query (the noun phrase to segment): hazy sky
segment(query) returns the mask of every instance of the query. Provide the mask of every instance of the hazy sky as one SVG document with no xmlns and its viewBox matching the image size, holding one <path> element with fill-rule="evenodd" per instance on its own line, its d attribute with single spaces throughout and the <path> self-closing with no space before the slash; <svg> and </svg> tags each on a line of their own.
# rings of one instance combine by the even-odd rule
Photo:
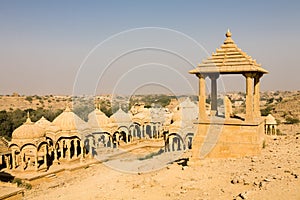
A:
<svg viewBox="0 0 300 200">
<path fill-rule="evenodd" d="M 162 92 L 187 94 L 197 92 L 197 78 L 187 72 L 222 44 L 225 38 L 224 33 L 230 28 L 233 39 L 241 49 L 245 51 L 271 73 L 262 78 L 262 90 L 299 90 L 299 79 L 300 69 L 299 65 L 300 31 L 300 1 L 263 1 L 259 0 L 245 1 L 229 0 L 211 1 L 156 0 L 146 1 L 70 1 L 29 1 L 0 0 L 0 64 L 1 68 L 0 79 L 0 94 L 9 94 L 16 92 L 23 94 L 30 94 L 115 93 Z M 244 77 L 232 76 L 219 79 L 220 91 L 244 90 Z"/>
</svg>

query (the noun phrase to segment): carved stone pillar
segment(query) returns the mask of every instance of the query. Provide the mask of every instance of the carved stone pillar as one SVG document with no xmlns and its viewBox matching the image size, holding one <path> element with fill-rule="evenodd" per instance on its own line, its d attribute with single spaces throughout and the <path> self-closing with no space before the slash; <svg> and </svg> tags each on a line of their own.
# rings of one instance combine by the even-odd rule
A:
<svg viewBox="0 0 300 200">
<path fill-rule="evenodd" d="M 24 155 L 22 151 L 20 152 L 21 164 L 20 163 L 21 170 L 24 170 Z"/>
<path fill-rule="evenodd" d="M 169 150 L 172 151 L 173 151 L 173 147 L 172 149 L 173 143 L 173 136 L 170 137 L 169 135 Z"/>
<path fill-rule="evenodd" d="M 93 139 L 89 138 L 89 157 L 92 158 L 93 156 L 93 154 L 92 149 L 93 151 L 92 146 L 92 140 Z M 109 137 L 109 141 L 111 145 L 112 144 L 111 141 L 111 137 Z"/>
<path fill-rule="evenodd" d="M 218 114 L 217 105 L 217 80 L 219 76 L 219 74 L 211 74 L 213 75 L 209 75 L 209 77 L 211 80 L 211 116 L 216 116 Z"/>
<path fill-rule="evenodd" d="M 57 163 L 58 161 L 58 159 L 57 156 L 58 158 L 57 153 L 57 149 L 55 144 L 54 151 L 54 161 L 52 162 Z"/>
<path fill-rule="evenodd" d="M 254 111 L 254 114 L 256 118 L 260 118 L 261 117 L 260 106 L 260 79 L 262 76 L 262 74 L 256 74 L 254 77 L 254 109 L 253 107 Z"/>
<path fill-rule="evenodd" d="M 81 140 L 80 143 L 81 152 L 80 156 L 81 156 L 80 160 L 82 161 L 84 158 L 84 144 Z"/>
<path fill-rule="evenodd" d="M 60 144 L 61 158 L 65 158 L 65 154 L 64 149 L 65 147 L 64 140 L 62 140 L 61 139 Z"/>
<path fill-rule="evenodd" d="M 47 147 L 45 144 L 44 149 L 44 164 L 47 168 Z"/>
<path fill-rule="evenodd" d="M 67 150 L 68 154 L 67 159 L 70 160 L 71 160 L 71 142 L 69 139 L 67 142 Z"/>
<path fill-rule="evenodd" d="M 207 119 L 206 110 L 205 103 L 206 105 L 206 90 L 205 77 L 206 79 L 205 75 L 199 74 L 197 74 L 197 75 L 199 79 L 199 120 L 205 120 Z"/>
<path fill-rule="evenodd" d="M 35 155 L 35 170 L 38 171 L 38 150 L 36 150 Z"/>
<path fill-rule="evenodd" d="M 16 165 L 16 161 L 15 150 L 13 150 L 12 153 L 12 169 L 15 169 Z"/>
<path fill-rule="evenodd" d="M 252 73 L 247 73 L 243 75 L 246 77 L 246 113 L 245 120 L 248 121 L 253 121 L 254 116 L 253 107 L 253 75 Z"/>
<path fill-rule="evenodd" d="M 78 145 L 78 140 L 76 140 L 78 139 L 74 140 L 74 156 L 78 157 L 77 147 Z"/>
</svg>

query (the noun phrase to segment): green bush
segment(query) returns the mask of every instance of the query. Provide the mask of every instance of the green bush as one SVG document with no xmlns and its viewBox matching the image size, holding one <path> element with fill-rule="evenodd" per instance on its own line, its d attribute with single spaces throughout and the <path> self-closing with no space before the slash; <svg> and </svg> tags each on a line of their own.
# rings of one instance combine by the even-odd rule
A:
<svg viewBox="0 0 300 200">
<path fill-rule="evenodd" d="M 268 106 L 264 109 L 261 109 L 261 115 L 264 116 L 268 116 L 266 115 L 271 114 L 271 112 L 273 109 L 273 107 L 272 106 Z"/>
<path fill-rule="evenodd" d="M 20 178 L 14 178 L 12 182 L 13 183 L 17 183 L 18 188 L 20 185 L 21 187 L 22 181 Z"/>
<path fill-rule="evenodd" d="M 266 148 L 266 142 L 267 141 L 263 140 L 262 148 L 264 148 L 262 149 Z"/>
<path fill-rule="evenodd" d="M 28 96 L 24 99 L 30 102 L 31 103 L 33 99 L 31 96 Z"/>
<path fill-rule="evenodd" d="M 286 124 L 298 124 L 300 121 L 298 118 L 288 117 L 286 119 Z"/>
<path fill-rule="evenodd" d="M 269 99 L 268 99 L 266 103 L 269 104 L 273 103 L 274 102 L 274 98 L 273 97 Z"/>
<path fill-rule="evenodd" d="M 28 111 L 30 113 L 30 117 L 32 121 L 36 121 L 40 119 L 43 116 L 49 120 L 49 121 L 53 121 L 62 111 L 63 110 L 49 110 L 41 108 L 36 109 L 38 110 L 29 109 L 23 110 L 18 109 L 11 111 L 6 111 L 4 110 L 0 111 L 0 136 L 3 137 L 7 138 L 9 141 L 11 138 L 12 132 L 26 121 Z"/>
<path fill-rule="evenodd" d="M 29 183 L 27 183 L 23 181 L 19 178 L 14 178 L 12 181 L 12 183 L 16 183 L 18 187 L 23 187 L 28 190 L 32 189 L 32 185 Z"/>
</svg>

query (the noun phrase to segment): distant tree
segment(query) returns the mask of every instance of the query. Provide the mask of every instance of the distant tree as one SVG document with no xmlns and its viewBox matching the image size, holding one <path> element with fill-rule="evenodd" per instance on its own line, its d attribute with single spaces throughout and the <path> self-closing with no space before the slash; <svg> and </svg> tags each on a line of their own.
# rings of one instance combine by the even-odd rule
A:
<svg viewBox="0 0 300 200">
<path fill-rule="evenodd" d="M 10 139 L 12 131 L 12 123 L 9 119 L 8 113 L 4 110 L 0 111 L 0 131 L 1 137 L 6 137 L 4 138 Z"/>
<path fill-rule="evenodd" d="M 289 117 L 286 118 L 286 124 L 298 124 L 300 121 L 298 118 L 294 118 L 289 116 Z"/>
<path fill-rule="evenodd" d="M 12 133 L 12 132 L 26 121 L 27 115 L 27 111 L 28 113 L 29 111 L 31 120 L 34 122 L 38 120 L 43 116 L 49 120 L 49 121 L 53 121 L 53 119 L 57 117 L 62 111 L 63 110 L 54 110 L 56 111 L 41 109 L 43 108 L 40 108 L 36 110 L 32 109 L 28 109 L 24 110 L 17 109 L 13 111 L 8 112 L 4 110 L 0 112 L 0 135 L 4 137 L 9 140 L 11 139 Z"/>
<path fill-rule="evenodd" d="M 43 98 L 37 95 L 33 96 L 38 100 L 41 100 Z"/>
<path fill-rule="evenodd" d="M 218 98 L 217 101 L 217 105 L 219 106 L 224 104 L 223 99 L 222 98 Z"/>
<path fill-rule="evenodd" d="M 277 100 L 276 98 L 277 102 L 282 102 L 283 98 L 281 97 L 280 96 Z"/>
<path fill-rule="evenodd" d="M 273 97 L 269 99 L 268 99 L 266 103 L 269 104 L 273 103 L 274 99 Z"/>
<path fill-rule="evenodd" d="M 79 116 L 79 117 L 85 121 L 88 121 L 88 114 L 94 110 L 94 106 L 91 104 L 89 105 L 79 105 L 73 108 L 73 112 Z"/>
<path fill-rule="evenodd" d="M 211 99 L 210 94 L 206 99 L 206 103 L 209 104 L 211 103 Z"/>
<path fill-rule="evenodd" d="M 28 96 L 24 99 L 30 102 L 31 103 L 33 99 L 31 96 Z"/>
<path fill-rule="evenodd" d="M 261 115 L 264 116 L 268 116 L 266 115 L 271 114 L 271 112 L 274 108 L 272 106 L 268 106 L 264 109 L 261 109 Z"/>
</svg>

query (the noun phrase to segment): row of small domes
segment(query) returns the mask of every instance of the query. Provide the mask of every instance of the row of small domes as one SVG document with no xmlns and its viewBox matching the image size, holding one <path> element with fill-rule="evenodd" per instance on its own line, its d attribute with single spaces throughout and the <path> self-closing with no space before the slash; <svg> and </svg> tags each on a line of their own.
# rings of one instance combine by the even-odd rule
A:
<svg viewBox="0 0 300 200">
<path fill-rule="evenodd" d="M 81 131 L 86 130 L 90 128 L 103 128 L 106 126 L 112 126 L 116 123 L 130 123 L 133 118 L 137 118 L 134 120 L 143 121 L 151 120 L 150 112 L 143 112 L 139 113 L 132 117 L 127 113 L 120 109 L 109 118 L 99 109 L 97 108 L 88 115 L 88 124 L 84 121 L 67 107 L 61 114 L 54 119 L 52 123 L 43 117 L 35 123 L 31 122 L 28 114 L 26 122 L 15 130 L 12 134 L 12 139 L 29 139 L 45 137 L 46 131 L 56 132 L 60 131 Z M 197 106 L 191 102 L 189 98 L 184 101 L 181 104 L 182 107 L 192 107 Z"/>
<path fill-rule="evenodd" d="M 60 131 L 58 130 L 64 131 L 85 130 L 89 128 L 86 122 L 85 122 L 78 116 L 68 107 L 61 114 L 54 119 L 52 123 L 43 117 L 35 123 L 31 121 L 28 114 L 26 122 L 15 130 L 12 134 L 12 139 L 29 139 L 45 137 L 46 130 L 54 132 Z M 100 124 L 107 124 L 111 122 L 121 122 L 130 121 L 129 115 L 120 109 L 113 115 L 112 115 L 110 120 L 103 112 L 102 113 L 99 109 L 95 109 L 94 111 L 90 113 L 88 117 L 89 119 L 89 124 L 96 126 Z"/>
</svg>

